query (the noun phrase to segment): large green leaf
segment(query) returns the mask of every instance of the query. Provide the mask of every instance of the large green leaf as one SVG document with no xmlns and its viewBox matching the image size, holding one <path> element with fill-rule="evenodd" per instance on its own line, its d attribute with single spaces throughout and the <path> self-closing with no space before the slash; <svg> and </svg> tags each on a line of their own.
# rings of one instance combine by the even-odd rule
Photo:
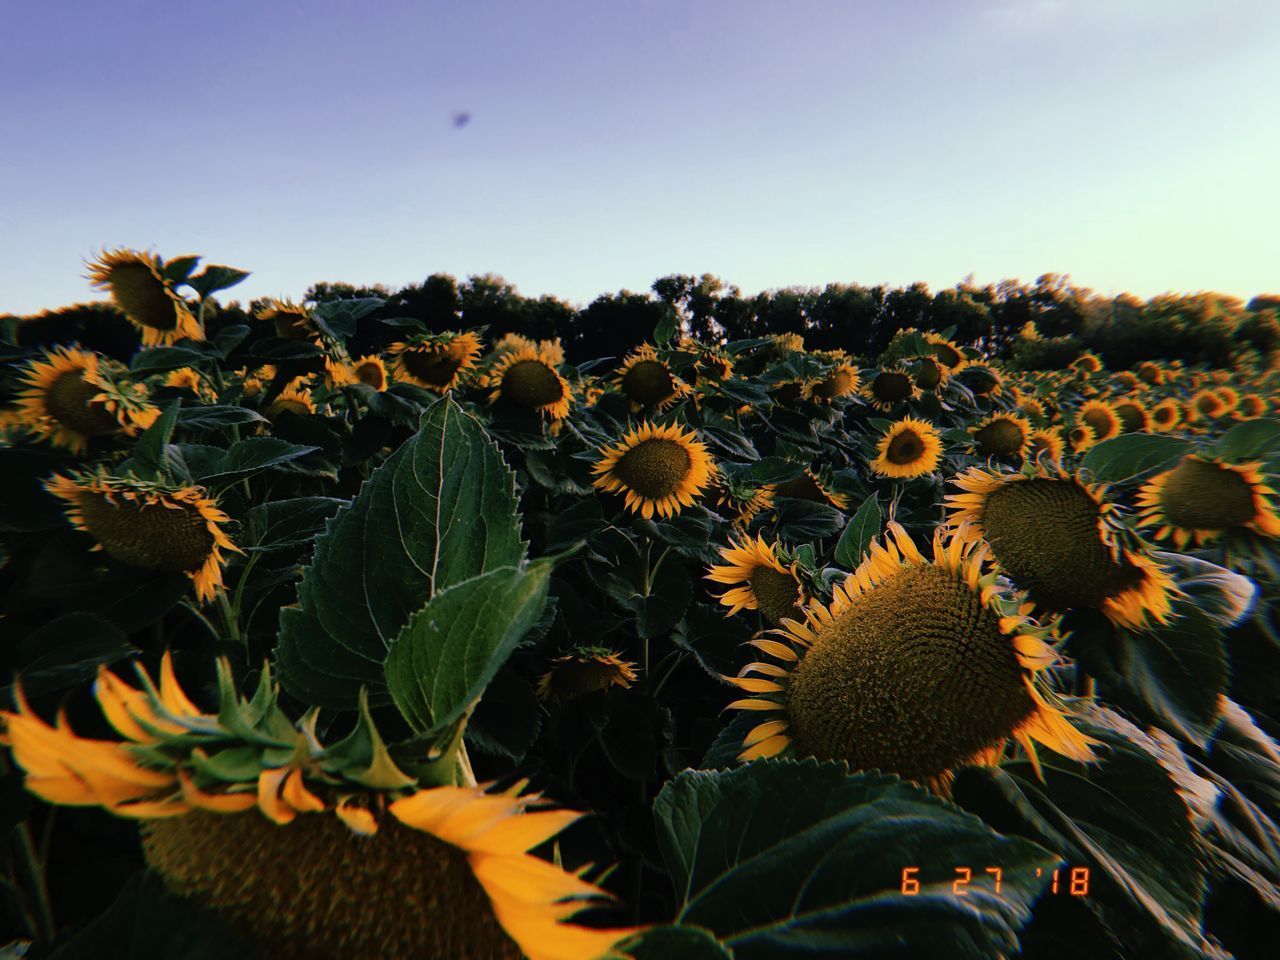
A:
<svg viewBox="0 0 1280 960">
<path fill-rule="evenodd" d="M 505 567 L 440 590 L 407 623 L 392 644 L 385 666 L 387 686 L 398 708 L 417 733 L 438 734 L 454 724 L 475 701 L 541 614 L 554 561 L 542 558 L 523 569 Z"/>
<path fill-rule="evenodd" d="M 1213 445 L 1212 452 L 1216 456 L 1235 461 L 1258 460 L 1271 459 L 1280 449 L 1280 419 L 1256 419 L 1237 424 L 1221 435 Z"/>
<path fill-rule="evenodd" d="M 1099 482 L 1116 483 L 1139 479 L 1155 472 L 1172 466 L 1184 455 L 1192 451 L 1192 444 L 1188 441 L 1171 435 L 1135 433 L 1120 436 L 1101 442 L 1090 449 L 1081 462 L 1081 466 L 1090 471 Z"/>
<path fill-rule="evenodd" d="M 873 492 L 864 500 L 846 526 L 837 544 L 835 552 L 835 562 L 849 570 L 855 569 L 860 563 L 872 539 L 880 533 L 883 517 L 877 495 Z"/>
<path fill-rule="evenodd" d="M 282 609 L 277 650 L 282 682 L 291 693 L 318 706 L 355 708 L 360 685 L 367 685 L 374 704 L 388 701 L 383 668 L 391 644 L 433 594 L 501 567 L 516 567 L 523 554 L 515 508 L 514 478 L 480 424 L 447 397 L 424 412 L 418 433 L 392 454 L 364 485 L 356 498 L 329 522 L 298 588 L 298 605 Z"/>
<path fill-rule="evenodd" d="M 757 761 L 731 771 L 686 771 L 667 783 L 654 805 L 658 839 L 680 901 L 675 921 L 711 930 L 741 960 L 787 956 L 985 958 L 1016 952 L 1016 933 L 1060 858 L 1026 839 L 1002 837 L 974 817 L 916 787 L 877 773 L 850 774 L 843 765 L 810 761 Z M 1000 893 L 986 867 L 1000 868 Z M 971 883 L 960 885 L 962 866 L 972 870 Z M 918 892 L 903 891 L 905 883 L 919 883 Z"/>
</svg>

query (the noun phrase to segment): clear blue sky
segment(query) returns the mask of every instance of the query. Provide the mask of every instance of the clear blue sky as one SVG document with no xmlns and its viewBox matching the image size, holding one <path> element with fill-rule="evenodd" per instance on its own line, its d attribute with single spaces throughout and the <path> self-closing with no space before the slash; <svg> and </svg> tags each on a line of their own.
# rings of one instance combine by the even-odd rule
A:
<svg viewBox="0 0 1280 960">
<path fill-rule="evenodd" d="M 581 303 L 604 291 L 642 290 L 664 273 L 710 271 L 746 290 L 837 281 L 952 284 L 970 272 L 981 282 L 1057 271 L 1104 292 L 1215 289 L 1243 296 L 1280 289 L 1280 5 L 1271 0 L 626 0 L 415 2 L 408 0 L 205 0 L 5 0 L 0 68 L 0 311 L 24 312 L 90 298 L 82 263 L 104 245 L 153 248 L 166 257 L 192 252 L 255 272 L 235 295 L 299 295 L 317 279 L 400 285 L 436 272 L 503 274 L 526 294 L 552 293 Z M 471 123 L 455 129 L 454 111 L 470 111 Z"/>
</svg>

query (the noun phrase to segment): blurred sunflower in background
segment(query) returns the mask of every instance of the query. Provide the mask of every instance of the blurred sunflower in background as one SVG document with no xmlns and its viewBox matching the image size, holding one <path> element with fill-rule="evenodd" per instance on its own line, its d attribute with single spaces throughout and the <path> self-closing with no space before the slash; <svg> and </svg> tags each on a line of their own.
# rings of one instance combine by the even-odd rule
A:
<svg viewBox="0 0 1280 960">
<path fill-rule="evenodd" d="M 277 338 L 299 341 L 314 341 L 318 335 L 309 312 L 305 307 L 287 299 L 272 299 L 254 314 L 257 320 L 272 323 Z"/>
<path fill-rule="evenodd" d="M 1076 413 L 1077 421 L 1091 428 L 1095 442 L 1099 443 L 1119 435 L 1122 430 L 1122 423 L 1114 407 L 1107 401 L 1093 398 L 1082 403 Z"/>
<path fill-rule="evenodd" d="M 1280 537 L 1280 519 L 1272 500 L 1276 492 L 1262 472 L 1263 463 L 1233 464 L 1189 454 L 1176 467 L 1158 474 L 1146 483 L 1137 494 L 1140 524 L 1153 528 L 1155 539 L 1173 541 L 1180 550 L 1192 543 L 1199 547 L 1233 531 L 1249 531 L 1261 537 Z"/>
<path fill-rule="evenodd" d="M 863 395 L 875 409 L 886 412 L 891 411 L 900 404 L 919 398 L 920 392 L 910 374 L 901 369 L 880 369 L 871 376 L 863 388 Z"/>
<path fill-rule="evenodd" d="M 1029 420 L 1011 413 L 1000 412 L 992 414 L 969 429 L 975 453 L 985 458 L 992 457 L 1011 460 L 1021 460 L 1029 456 L 1032 433 L 1032 428 Z"/>
<path fill-rule="evenodd" d="M 480 339 L 472 332 L 421 335 L 392 345 L 387 351 L 394 379 L 443 395 L 456 388 L 464 376 L 476 367 L 481 348 Z"/>
</svg>

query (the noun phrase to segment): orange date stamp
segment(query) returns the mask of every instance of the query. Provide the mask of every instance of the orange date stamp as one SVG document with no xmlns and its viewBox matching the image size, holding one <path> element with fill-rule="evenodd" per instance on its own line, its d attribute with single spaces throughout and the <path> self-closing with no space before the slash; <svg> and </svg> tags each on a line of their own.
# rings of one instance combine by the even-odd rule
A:
<svg viewBox="0 0 1280 960">
<path fill-rule="evenodd" d="M 1053 869 L 1048 891 L 1050 895 L 1064 894 L 1077 897 L 1089 896 L 1090 882 L 1090 868 L 1082 866 Z M 994 893 L 1001 894 L 1004 871 L 999 867 L 990 866 L 981 868 L 975 879 L 975 868 L 967 866 L 956 866 L 952 890 L 953 895 L 960 896 L 968 895 L 970 885 L 991 883 Z M 909 866 L 902 869 L 901 880 L 901 894 L 914 897 L 921 892 L 920 866 Z M 1043 870 L 1037 867 L 1035 874 L 1038 878 L 1043 876 Z"/>
</svg>

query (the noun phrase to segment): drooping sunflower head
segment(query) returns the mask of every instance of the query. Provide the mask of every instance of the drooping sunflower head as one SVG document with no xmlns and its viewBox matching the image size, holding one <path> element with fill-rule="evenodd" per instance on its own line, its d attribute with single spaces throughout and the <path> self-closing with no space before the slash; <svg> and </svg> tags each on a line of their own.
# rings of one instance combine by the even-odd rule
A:
<svg viewBox="0 0 1280 960">
<path fill-rule="evenodd" d="M 283 414 L 292 414 L 300 416 L 314 414 L 317 408 L 312 399 L 311 390 L 304 386 L 305 380 L 299 377 L 287 386 L 266 406 L 264 413 L 269 419 L 273 419 Z"/>
<path fill-rule="evenodd" d="M 481 349 L 479 338 L 469 331 L 459 333 L 451 332 L 432 335 L 422 335 L 392 345 L 388 350 L 394 378 L 443 395 L 456 388 L 469 371 L 475 368 Z"/>
<path fill-rule="evenodd" d="M 1150 428 L 1150 414 L 1143 402 L 1136 397 L 1126 397 L 1113 402 L 1112 407 L 1121 424 L 1122 432 L 1126 433 L 1145 432 Z"/>
<path fill-rule="evenodd" d="M 305 306 L 297 304 L 288 299 L 272 299 L 254 315 L 258 320 L 272 323 L 277 337 L 284 339 L 299 341 L 311 341 L 316 338 L 317 332 L 309 311 Z"/>
<path fill-rule="evenodd" d="M 547 350 L 538 345 L 506 351 L 489 369 L 482 381 L 482 385 L 490 389 L 490 404 L 502 401 L 538 414 L 556 424 L 568 416 L 573 400 L 572 387 L 558 371 L 557 352 Z"/>
<path fill-rule="evenodd" d="M 889 368 L 880 370 L 870 377 L 863 389 L 863 396 L 876 408 L 883 411 L 889 411 L 901 404 L 918 398 L 921 394 L 909 372 L 899 369 Z"/>
<path fill-rule="evenodd" d="M 694 363 L 688 367 L 685 377 L 689 383 L 696 385 L 704 381 L 718 382 L 728 379 L 733 375 L 733 360 L 724 350 L 716 346 L 706 344 L 683 335 L 678 342 L 678 349 L 683 353 L 689 354 L 695 358 Z"/>
<path fill-rule="evenodd" d="M 1189 454 L 1177 466 L 1154 477 L 1143 486 L 1137 495 L 1140 523 L 1155 528 L 1155 538 L 1162 540 L 1172 540 L 1180 550 L 1192 542 L 1200 545 L 1235 531 L 1250 531 L 1259 536 L 1271 538 L 1280 536 L 1280 516 L 1273 501 L 1275 492 L 1262 472 L 1262 463 L 1233 464 Z"/>
<path fill-rule="evenodd" d="M 109 362 L 94 353 L 74 347 L 59 346 L 28 363 L 22 377 L 23 389 L 18 398 L 18 415 L 28 431 L 56 445 L 78 453 L 83 451 L 92 439 L 124 434 L 132 435 L 152 424 L 159 413 L 142 385 L 117 382 L 108 374 Z"/>
<path fill-rule="evenodd" d="M 113 301 L 140 332 L 145 345 L 152 346 L 173 344 L 183 339 L 204 340 L 204 331 L 185 300 L 177 294 L 172 283 L 163 274 L 163 261 L 156 255 L 125 249 L 104 252 L 90 264 L 88 277 L 95 287 L 109 291 Z"/>
<path fill-rule="evenodd" d="M 911 364 L 914 371 L 914 384 L 923 391 L 938 391 L 944 387 L 953 370 L 935 356 L 916 358 Z"/>
<path fill-rule="evenodd" d="M 831 489 L 831 485 L 818 474 L 808 468 L 797 477 L 772 486 L 774 495 L 824 504 L 843 511 L 849 504 L 848 496 Z"/>
<path fill-rule="evenodd" d="M 890 425 L 877 443 L 877 457 L 870 464 L 872 470 L 879 476 L 901 479 L 910 479 L 930 474 L 937 468 L 942 452 L 942 444 L 940 435 L 935 427 L 927 421 L 907 416 Z"/>
<path fill-rule="evenodd" d="M 218 663 L 219 705 L 214 712 L 202 712 L 179 686 L 166 654 L 158 685 L 139 667 L 140 688 L 101 668 L 96 687 L 99 706 L 124 741 L 82 739 L 63 721 L 50 726 L 32 710 L 19 690 L 16 711 L 2 713 L 15 759 L 26 772 L 26 788 L 53 804 L 95 806 L 140 822 L 144 857 L 171 890 L 218 915 L 272 957 L 335 960 L 340 957 L 483 957 L 498 960 L 598 960 L 635 930 L 594 930 L 567 922 L 572 915 L 604 898 L 601 888 L 530 853 L 580 817 L 572 811 L 549 810 L 537 794 L 520 796 L 524 782 L 500 794 L 475 786 L 421 785 L 393 761 L 363 702 L 355 731 L 328 747 L 317 736 L 315 710 L 295 724 L 282 712 L 267 669 L 252 700 L 236 694 L 225 660 Z"/>
<path fill-rule="evenodd" d="M 728 513 L 735 527 L 746 528 L 761 512 L 770 508 L 773 504 L 774 487 L 768 484 L 762 485 L 737 482 L 721 474 L 711 492 L 711 503 L 714 508 Z"/>
<path fill-rule="evenodd" d="M 171 371 L 165 376 L 164 386 L 183 390 L 195 394 L 201 393 L 203 386 L 203 379 L 197 370 L 191 367 L 183 367 Z"/>
<path fill-rule="evenodd" d="M 1053 463 L 1061 463 L 1065 450 L 1065 444 L 1057 428 L 1050 427 L 1041 429 L 1036 429 L 1031 432 L 1028 450 L 1026 458 L 1032 462 L 1043 460 Z"/>
<path fill-rule="evenodd" d="M 1029 456 L 1032 428 L 1028 419 L 1006 412 L 997 412 L 970 428 L 975 452 L 980 456 L 988 458 L 994 457 L 1009 460 L 1021 460 Z"/>
<path fill-rule="evenodd" d="M 601 450 L 602 457 L 594 466 L 594 486 L 605 491 L 623 494 L 628 509 L 649 519 L 656 513 L 662 517 L 669 517 L 692 505 L 714 478 L 716 469 L 711 457 L 694 432 L 675 425 L 667 426 L 646 422 L 630 431 L 614 445 Z"/>
<path fill-rule="evenodd" d="M 614 687 L 628 689 L 637 679 L 636 663 L 624 659 L 617 651 L 602 647 L 578 649 L 553 659 L 548 670 L 540 678 L 537 688 L 539 699 L 554 703 L 560 703 L 582 696 L 606 691 Z"/>
<path fill-rule="evenodd" d="M 767 543 L 760 535 L 754 541 L 748 538 L 720 549 L 720 554 L 725 563 L 710 567 L 706 579 L 732 587 L 718 597 L 720 603 L 730 608 L 727 615 L 731 616 L 744 609 L 757 610 L 772 625 L 779 626 L 783 620 L 800 616 L 800 606 L 804 600 L 803 586 L 796 574 L 794 561 L 787 565 L 780 545 Z"/>
<path fill-rule="evenodd" d="M 1077 421 L 1091 427 L 1095 442 L 1101 442 L 1119 435 L 1122 429 L 1122 423 L 1113 406 L 1105 400 L 1091 399 L 1081 404 L 1077 412 Z"/>
<path fill-rule="evenodd" d="M 858 370 L 850 363 L 841 361 L 827 375 L 806 382 L 802 389 L 803 396 L 807 399 L 817 402 L 825 403 L 857 393 L 861 385 Z"/>
<path fill-rule="evenodd" d="M 968 363 L 964 354 L 956 344 L 935 332 L 926 332 L 923 337 L 929 345 L 930 353 L 953 374 Z"/>
<path fill-rule="evenodd" d="M 757 638 L 749 643 L 772 659 L 748 664 L 732 682 L 749 695 L 730 707 L 759 712 L 762 721 L 744 739 L 742 760 L 784 753 L 843 761 L 858 769 L 877 769 L 945 788 L 954 769 L 972 763 L 997 763 L 1009 739 L 1017 740 L 1037 767 L 1036 743 L 1083 762 L 1092 759 L 1091 740 L 1074 727 L 1038 674 L 1058 661 L 1051 630 L 1030 618 L 1030 605 L 1001 585 L 983 545 L 936 529 L 931 558 L 921 554 L 905 531 L 894 521 L 882 544 L 874 540 L 861 566 L 838 587 L 830 605 L 814 601 L 805 608 L 803 621 L 789 620 L 769 638 Z"/>
<path fill-rule="evenodd" d="M 1178 401 L 1172 398 L 1167 398 L 1155 404 L 1149 412 L 1150 429 L 1156 432 L 1167 432 L 1172 430 L 1180 423 L 1182 416 L 1182 406 Z"/>
<path fill-rule="evenodd" d="M 228 518 L 200 487 L 174 487 L 129 477 L 115 477 L 101 468 L 93 472 L 66 475 L 54 474 L 45 484 L 49 492 L 65 501 L 65 513 L 73 526 L 94 538 L 96 546 L 120 562 L 147 570 L 183 572 L 193 581 L 198 600 L 210 601 L 222 584 L 223 550 L 240 552 L 227 535 Z"/>
<path fill-rule="evenodd" d="M 1004 378 L 1001 373 L 994 368 L 986 364 L 975 363 L 967 366 L 958 374 L 959 378 L 971 391 L 976 397 L 994 398 L 1000 395 L 1004 387 Z"/>
<path fill-rule="evenodd" d="M 1170 575 L 1151 559 L 1138 542 L 1126 547 L 1125 527 L 1106 498 L 1106 489 L 1041 463 L 1032 470 L 1019 473 L 972 468 L 952 481 L 963 492 L 945 497 L 949 511 L 948 524 L 965 530 L 970 539 L 985 538 L 1003 571 L 1038 604 L 1054 612 L 1077 608 L 1098 609 L 1118 625 L 1139 628 L 1150 619 L 1168 623 L 1176 590 Z"/>
<path fill-rule="evenodd" d="M 633 412 L 665 410 L 691 391 L 688 385 L 673 373 L 668 365 L 660 358 L 652 344 L 645 343 L 630 353 L 624 360 L 618 371 L 615 383 L 630 402 Z"/>
</svg>

